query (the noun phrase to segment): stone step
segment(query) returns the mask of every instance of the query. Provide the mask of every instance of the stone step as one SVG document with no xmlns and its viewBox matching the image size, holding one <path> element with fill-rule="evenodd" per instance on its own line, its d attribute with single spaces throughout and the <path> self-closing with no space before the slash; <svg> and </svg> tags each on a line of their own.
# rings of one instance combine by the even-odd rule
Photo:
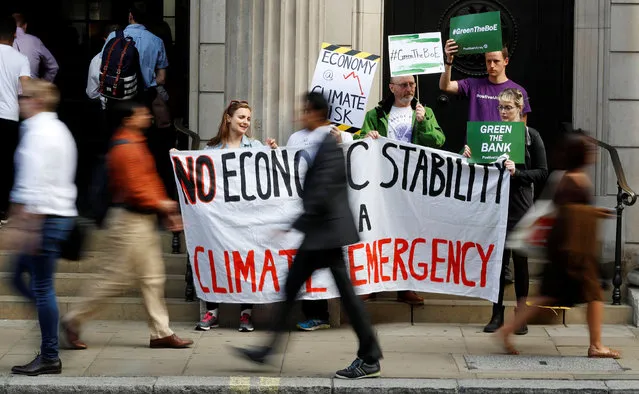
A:
<svg viewBox="0 0 639 394">
<path fill-rule="evenodd" d="M 374 324 L 385 323 L 402 323 L 406 322 L 421 323 L 487 324 L 492 315 L 492 305 L 489 301 L 437 299 L 426 299 L 424 306 L 412 306 L 401 302 L 386 300 L 378 300 L 367 302 L 366 307 Z M 631 324 L 633 312 L 631 307 L 627 305 L 613 306 L 606 303 L 604 311 L 604 324 Z M 563 311 L 543 308 L 541 312 L 530 324 L 563 324 Z M 565 311 L 565 324 L 587 324 L 586 317 L 586 305 L 580 305 Z M 506 301 L 506 318 L 511 317 L 517 304 L 513 301 Z M 347 325 L 348 319 L 342 309 L 341 316 L 341 322 Z"/>
<path fill-rule="evenodd" d="M 87 252 L 82 261 L 71 261 L 62 259 L 57 262 L 56 272 L 61 273 L 99 273 L 101 264 L 105 263 L 108 252 Z M 179 254 L 164 253 L 163 258 L 165 265 L 165 272 L 169 275 L 180 275 L 184 276 L 186 269 L 187 254 L 183 253 Z M 0 251 L 0 272 L 10 272 L 12 271 L 9 259 L 10 253 Z"/>
<path fill-rule="evenodd" d="M 100 279 L 100 274 L 90 273 L 56 273 L 55 278 L 55 288 L 58 296 L 82 296 L 82 291 L 87 288 L 91 288 L 96 281 Z M 185 288 L 185 284 L 184 275 L 167 275 L 165 285 L 165 298 L 184 298 Z M 0 295 L 15 295 L 11 280 L 13 274 L 6 272 L 0 272 Z M 116 295 L 119 297 L 140 297 L 141 293 L 138 286 L 134 286 Z"/>
<path fill-rule="evenodd" d="M 92 229 L 88 235 L 85 246 L 85 250 L 88 252 L 98 251 L 103 252 L 108 251 L 108 241 L 106 236 L 107 230 L 96 229 Z M 172 253 L 172 249 L 173 233 L 165 231 L 161 231 L 161 241 L 164 253 Z M 180 252 L 185 254 L 186 247 L 184 235 L 182 231 L 179 235 L 180 243 L 181 247 Z"/>
</svg>

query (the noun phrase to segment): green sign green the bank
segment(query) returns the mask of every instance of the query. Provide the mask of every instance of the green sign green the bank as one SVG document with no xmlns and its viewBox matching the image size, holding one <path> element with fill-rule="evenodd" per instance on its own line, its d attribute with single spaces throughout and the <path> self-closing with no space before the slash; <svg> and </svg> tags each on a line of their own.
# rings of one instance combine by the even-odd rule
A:
<svg viewBox="0 0 639 394">
<path fill-rule="evenodd" d="M 525 141 L 526 125 L 522 122 L 467 122 L 467 143 L 471 151 L 471 156 L 468 162 L 477 163 L 489 163 L 493 162 L 506 153 L 512 161 L 519 164 L 524 163 L 525 157 Z"/>
<path fill-rule="evenodd" d="M 502 50 L 502 37 L 500 15 L 500 11 L 482 13 L 465 15 L 451 18 L 450 23 L 450 38 L 454 39 L 458 45 L 460 55 L 466 54 L 483 53 Z"/>
</svg>

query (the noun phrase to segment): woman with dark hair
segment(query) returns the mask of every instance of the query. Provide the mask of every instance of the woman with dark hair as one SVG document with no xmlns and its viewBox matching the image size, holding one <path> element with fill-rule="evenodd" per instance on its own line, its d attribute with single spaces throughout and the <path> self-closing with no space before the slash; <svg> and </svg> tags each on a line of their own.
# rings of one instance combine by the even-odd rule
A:
<svg viewBox="0 0 639 394">
<path fill-rule="evenodd" d="M 557 207 L 557 217 L 548 238 L 547 251 L 549 262 L 546 266 L 539 295 L 529 300 L 530 306 L 524 306 L 514 319 L 503 326 L 498 332 L 508 353 L 519 354 L 510 341 L 510 336 L 516 328 L 522 326 L 539 311 L 538 305 L 552 305 L 571 306 L 581 303 L 587 303 L 587 318 L 590 337 L 589 358 L 620 358 L 620 353 L 604 346 L 601 341 L 601 330 L 604 308 L 599 276 L 599 263 L 597 235 L 597 223 L 599 219 L 612 217 L 612 212 L 606 208 L 592 207 L 592 185 L 586 170 L 588 165 L 594 163 L 595 158 L 594 147 L 584 136 L 572 134 L 567 136 L 563 145 L 564 155 L 563 163 L 566 172 L 558 184 L 553 200 Z"/>
<path fill-rule="evenodd" d="M 218 130 L 218 134 L 207 143 L 207 149 L 250 148 L 260 147 L 264 145 L 260 141 L 250 137 L 251 109 L 247 101 L 232 100 L 224 111 Z M 219 304 L 215 302 L 210 302 L 206 301 L 206 311 L 200 322 L 196 325 L 196 330 L 207 331 L 211 328 L 215 328 L 219 326 L 218 319 Z M 252 322 L 252 304 L 241 304 L 240 309 L 240 319 L 239 332 L 250 332 L 254 330 Z M 267 145 L 274 149 L 278 147 L 274 139 L 268 138 L 266 141 Z"/>
</svg>

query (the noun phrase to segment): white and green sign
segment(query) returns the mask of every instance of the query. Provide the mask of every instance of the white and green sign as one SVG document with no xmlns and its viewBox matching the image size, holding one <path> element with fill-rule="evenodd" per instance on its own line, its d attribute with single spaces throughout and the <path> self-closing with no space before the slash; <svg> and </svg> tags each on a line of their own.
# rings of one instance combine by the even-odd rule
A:
<svg viewBox="0 0 639 394">
<path fill-rule="evenodd" d="M 468 162 L 479 163 L 490 163 L 495 161 L 502 155 L 507 154 L 512 161 L 520 164 L 525 162 L 525 124 L 522 122 L 467 122 L 467 143 L 471 151 L 471 157 Z"/>
<path fill-rule="evenodd" d="M 442 48 L 441 32 L 411 34 L 388 36 L 389 48 L 390 70 L 392 77 L 398 76 L 437 73 L 444 72 L 444 56 Z"/>
<path fill-rule="evenodd" d="M 450 23 L 450 38 L 454 39 L 459 47 L 459 55 L 467 54 L 493 52 L 502 50 L 502 37 L 500 15 L 499 11 L 474 14 L 472 14 L 451 18 Z"/>
</svg>

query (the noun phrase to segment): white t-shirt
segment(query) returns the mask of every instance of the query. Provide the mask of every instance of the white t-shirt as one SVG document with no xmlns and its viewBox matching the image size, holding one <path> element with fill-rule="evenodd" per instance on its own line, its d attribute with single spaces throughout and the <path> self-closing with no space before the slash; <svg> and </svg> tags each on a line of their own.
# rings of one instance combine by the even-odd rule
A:
<svg viewBox="0 0 639 394">
<path fill-rule="evenodd" d="M 332 125 L 328 125 L 324 126 L 321 126 L 311 131 L 304 129 L 298 131 L 292 134 L 289 138 L 286 145 L 288 147 L 305 147 L 313 159 L 319 147 L 319 146 L 330 132 Z M 347 132 L 341 131 L 342 142 L 352 141 L 353 139 L 352 135 Z"/>
<path fill-rule="evenodd" d="M 30 77 L 30 70 L 28 58 L 9 45 L 0 44 L 0 118 L 15 121 L 19 121 L 19 111 L 18 96 L 21 92 L 21 86 L 19 78 L 23 76 Z"/>
<path fill-rule="evenodd" d="M 412 142 L 412 122 L 413 110 L 411 106 L 401 107 L 392 106 L 388 119 L 388 133 L 387 137 L 393 139 L 409 143 Z"/>
</svg>

